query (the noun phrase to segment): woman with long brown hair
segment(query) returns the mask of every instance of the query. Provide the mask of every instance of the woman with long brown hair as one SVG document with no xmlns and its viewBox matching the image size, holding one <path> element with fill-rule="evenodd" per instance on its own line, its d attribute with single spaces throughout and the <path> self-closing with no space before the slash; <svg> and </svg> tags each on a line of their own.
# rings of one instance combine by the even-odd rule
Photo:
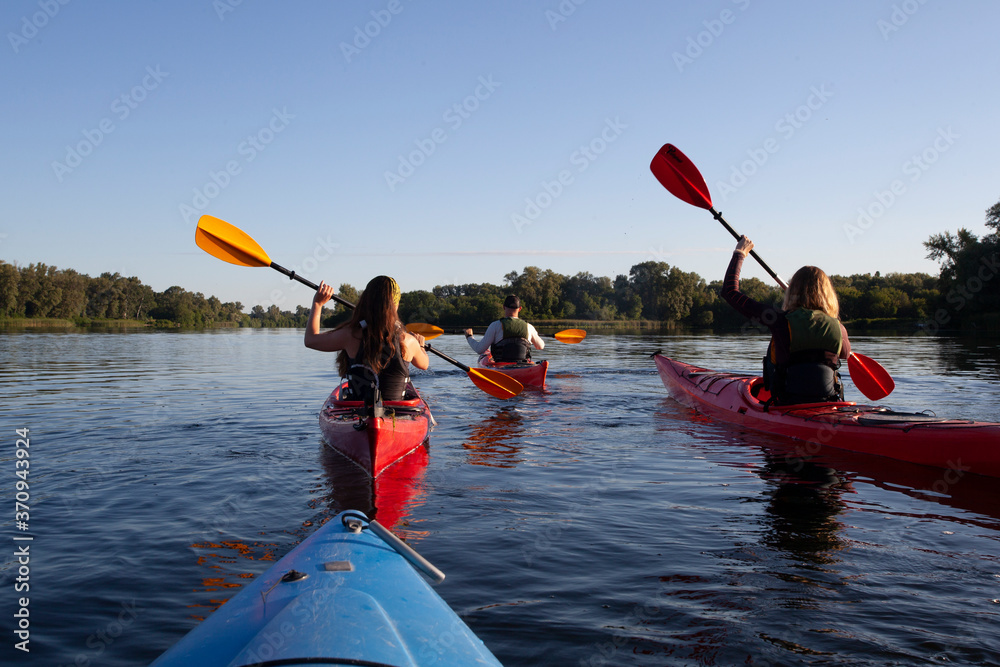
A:
<svg viewBox="0 0 1000 667">
<path fill-rule="evenodd" d="M 739 279 L 742 263 L 755 244 L 743 235 L 736 245 L 720 294 L 729 304 L 752 321 L 766 326 L 772 335 L 764 361 L 764 383 L 776 404 L 795 404 L 843 400 L 843 389 L 839 374 L 840 360 L 850 357 L 850 342 L 845 328 L 839 320 L 839 302 L 829 277 L 819 268 L 806 265 L 797 271 L 789 281 L 781 308 L 761 303 L 739 291 Z"/>
<path fill-rule="evenodd" d="M 326 352 L 339 352 L 337 360 L 340 376 L 348 380 L 351 392 L 356 400 L 365 400 L 368 393 L 377 388 L 383 400 L 397 401 L 402 399 L 409 377 L 408 367 L 409 363 L 421 369 L 429 368 L 429 357 L 423 348 L 424 337 L 406 331 L 399 319 L 397 310 L 400 297 L 400 290 L 395 280 L 387 276 L 377 276 L 368 283 L 347 323 L 326 332 L 320 332 L 320 322 L 323 305 L 330 300 L 334 292 L 333 287 L 322 282 L 315 294 L 304 338 L 305 347 Z"/>
</svg>

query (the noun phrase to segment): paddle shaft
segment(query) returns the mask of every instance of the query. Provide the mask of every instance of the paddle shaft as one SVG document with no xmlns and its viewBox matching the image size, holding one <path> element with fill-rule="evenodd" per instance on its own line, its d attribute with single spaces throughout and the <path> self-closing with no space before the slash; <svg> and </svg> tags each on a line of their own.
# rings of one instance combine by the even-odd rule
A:
<svg viewBox="0 0 1000 667">
<path fill-rule="evenodd" d="M 271 261 L 270 267 L 286 275 L 291 279 L 298 281 L 314 290 L 318 290 L 319 286 L 304 278 L 292 271 Z M 431 347 L 430 344 L 425 344 L 425 349 L 452 363 L 468 373 L 471 369 L 467 366 Z M 356 308 L 354 304 L 334 294 L 332 299 L 348 308 Z"/>
<path fill-rule="evenodd" d="M 433 347 L 430 343 L 425 343 L 424 349 L 436 355 L 461 369 L 467 373 L 473 371 L 470 367 L 449 356 Z"/>
<path fill-rule="evenodd" d="M 286 275 L 291 279 L 298 281 L 314 290 L 318 290 L 319 286 L 304 278 L 292 271 L 273 262 L 268 266 Z M 466 365 L 435 349 L 429 344 L 425 344 L 425 349 L 458 367 L 467 373 L 471 372 L 472 369 Z M 348 301 L 334 294 L 331 299 L 349 308 L 353 309 L 355 305 Z"/>
<path fill-rule="evenodd" d="M 463 334 L 465 330 L 461 329 L 445 329 L 441 331 L 444 334 Z M 539 333 L 539 337 L 550 338 L 554 338 L 559 339 L 557 333 Z"/>
<path fill-rule="evenodd" d="M 269 265 L 272 268 L 287 276 L 291 279 L 296 280 L 317 292 L 319 286 L 305 278 L 301 277 L 294 271 L 288 269 L 272 261 Z M 338 303 L 348 308 L 353 309 L 356 305 L 334 294 L 330 297 Z"/>
<path fill-rule="evenodd" d="M 787 285 L 753 249 L 749 253 L 759 264 L 778 284 L 782 290 L 787 290 Z M 738 240 L 742 237 L 736 232 L 722 216 L 720 212 L 716 211 L 713 206 L 708 208 L 712 215 L 718 221 L 729 231 L 732 236 Z"/>
<path fill-rule="evenodd" d="M 195 237 L 197 245 L 210 254 L 224 261 L 241 266 L 258 267 L 269 267 L 299 282 L 315 291 L 319 291 L 319 286 L 288 269 L 270 260 L 263 248 L 243 231 L 228 223 L 212 216 L 205 215 L 200 218 Z M 501 373 L 493 371 L 476 371 L 439 352 L 431 351 L 465 371 L 469 377 L 480 389 L 500 398 L 508 398 L 519 393 L 524 388 L 518 382 Z M 332 293 L 332 300 L 348 308 L 355 309 L 354 304 Z M 488 373 L 496 373 L 499 378 L 490 378 Z M 496 389 L 502 390 L 500 394 L 494 393 Z"/>
</svg>

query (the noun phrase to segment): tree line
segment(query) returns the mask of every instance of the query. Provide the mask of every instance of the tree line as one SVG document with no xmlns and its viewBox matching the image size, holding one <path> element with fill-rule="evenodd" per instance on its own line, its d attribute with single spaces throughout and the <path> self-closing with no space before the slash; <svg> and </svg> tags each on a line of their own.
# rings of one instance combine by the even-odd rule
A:
<svg viewBox="0 0 1000 667">
<path fill-rule="evenodd" d="M 532 266 L 505 274 L 503 286 L 487 283 L 440 286 L 403 293 L 399 308 L 402 321 L 431 323 L 446 327 L 482 326 L 499 317 L 506 294 L 517 293 L 524 305 L 521 316 L 528 321 L 581 320 L 620 322 L 648 321 L 689 327 L 734 330 L 743 326 L 745 320 L 720 298 L 722 280 L 707 282 L 697 274 L 656 260 L 633 264 L 628 273 L 609 278 L 582 272 L 569 276 Z M 240 302 L 225 302 L 175 286 L 158 293 L 137 278 L 105 273 L 95 278 L 74 271 L 35 263 L 21 267 L 0 260 L 0 319 L 55 318 L 72 320 L 80 324 L 105 320 L 129 320 L 176 326 L 305 327 L 310 309 L 300 305 L 294 312 L 256 305 L 247 313 Z M 841 319 L 847 322 L 905 320 L 933 329 L 950 328 L 1000 317 L 1000 282 L 991 282 L 1000 272 L 1000 201 L 985 212 L 989 232 L 981 238 L 966 229 L 934 235 L 924 244 L 930 257 L 941 264 L 939 277 L 923 273 L 858 274 L 831 277 L 841 302 Z M 742 279 L 740 289 L 761 302 L 781 303 L 781 290 L 756 278 Z M 330 326 L 348 317 L 342 306 L 325 309 L 324 326 Z M 337 294 L 354 303 L 359 297 L 358 289 L 343 283 Z"/>
</svg>

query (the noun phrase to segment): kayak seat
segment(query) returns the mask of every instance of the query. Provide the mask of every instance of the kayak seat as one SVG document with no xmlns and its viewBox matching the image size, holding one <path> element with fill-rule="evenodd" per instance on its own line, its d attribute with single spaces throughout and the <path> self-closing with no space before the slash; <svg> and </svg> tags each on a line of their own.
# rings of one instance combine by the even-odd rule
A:
<svg viewBox="0 0 1000 667">
<path fill-rule="evenodd" d="M 765 404 L 771 400 L 772 396 L 769 390 L 764 387 L 763 378 L 758 377 L 751 381 L 750 390 L 750 394 L 759 401 Z"/>
</svg>

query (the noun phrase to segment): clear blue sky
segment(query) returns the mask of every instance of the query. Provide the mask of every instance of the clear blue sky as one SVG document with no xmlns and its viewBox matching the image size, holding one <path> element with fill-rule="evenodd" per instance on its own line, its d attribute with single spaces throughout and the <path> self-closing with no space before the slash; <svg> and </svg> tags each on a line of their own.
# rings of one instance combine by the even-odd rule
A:
<svg viewBox="0 0 1000 667">
<path fill-rule="evenodd" d="M 197 216 L 204 212 L 227 220 L 253 236 L 277 263 L 298 268 L 311 279 L 362 286 L 376 273 L 393 274 L 405 291 L 450 283 L 502 282 L 504 274 L 530 266 L 613 277 L 641 261 L 660 260 L 711 279 L 721 278 L 734 241 L 708 213 L 678 201 L 655 181 L 647 166 L 660 145 L 673 142 L 699 166 L 722 213 L 735 229 L 752 237 L 761 256 L 784 277 L 806 262 L 836 273 L 937 271 L 921 244 L 932 234 L 965 226 L 982 233 L 985 210 L 1000 199 L 998 2 L 926 0 L 765 3 L 761 0 L 682 2 L 572 0 L 532 2 L 347 2 L 7 0 L 0 6 L 3 139 L 0 259 L 21 264 L 40 262 L 93 275 L 108 271 L 137 276 L 158 291 L 173 285 L 250 305 L 278 303 L 285 310 L 309 302 L 308 290 L 270 270 L 237 268 L 210 257 L 193 245 Z M 747 275 L 768 276 L 748 264 Z"/>
</svg>

